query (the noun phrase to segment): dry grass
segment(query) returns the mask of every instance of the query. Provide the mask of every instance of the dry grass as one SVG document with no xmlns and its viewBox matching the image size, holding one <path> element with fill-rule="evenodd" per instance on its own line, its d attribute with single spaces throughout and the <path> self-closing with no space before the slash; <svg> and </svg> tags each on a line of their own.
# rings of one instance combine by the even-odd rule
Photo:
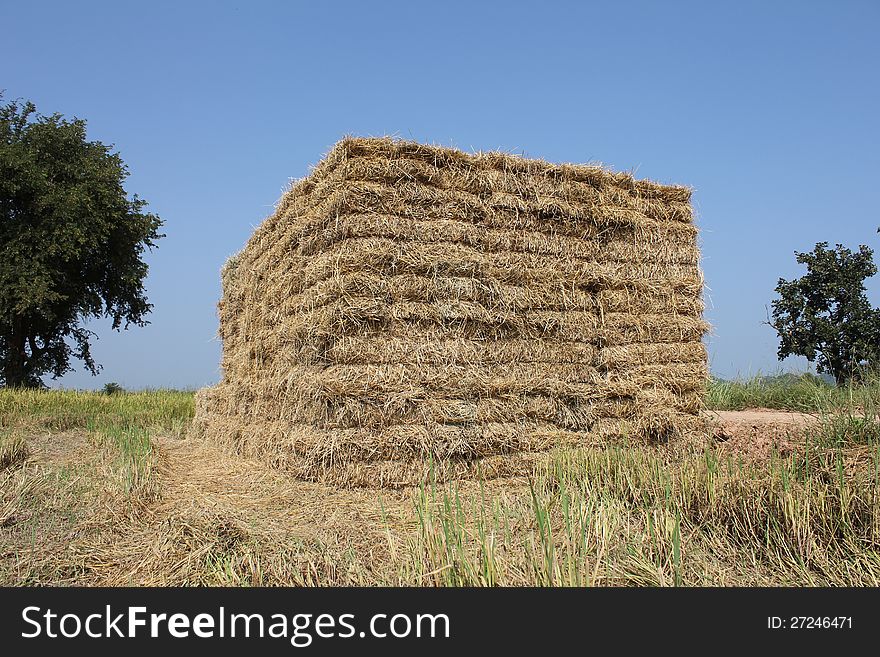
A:
<svg viewBox="0 0 880 657">
<path fill-rule="evenodd" d="M 0 434 L 0 472 L 10 469 L 26 461 L 30 453 L 27 443 L 18 432 L 5 431 Z"/>
<path fill-rule="evenodd" d="M 70 396 L 63 393 L 19 393 L 15 414 L 7 414 L 0 454 L 16 454 L 0 472 L 0 580 L 3 584 L 156 585 L 785 585 L 880 585 L 880 417 L 864 408 L 865 400 L 877 401 L 876 388 L 852 393 L 863 400 L 858 408 L 841 401 L 836 410 L 781 442 L 687 442 L 652 446 L 598 445 L 555 453 L 534 463 L 531 478 L 514 477 L 439 483 L 401 489 L 343 489 L 295 479 L 264 462 L 217 450 L 210 442 L 180 437 L 159 426 L 177 413 L 147 395 L 132 395 L 125 403 L 139 422 L 115 424 L 90 421 L 58 432 L 33 419 L 37 414 L 69 417 L 85 403 L 106 411 L 101 395 Z M 164 397 L 175 408 L 176 396 Z"/>
<path fill-rule="evenodd" d="M 20 584 L 47 583 L 88 583 L 86 556 L 77 552 L 78 542 L 93 534 L 103 534 L 120 522 L 134 517 L 156 497 L 155 455 L 152 437 L 159 433 L 181 436 L 192 418 L 192 393 L 171 391 L 108 395 L 79 391 L 0 390 L 0 459 L 8 466 L 0 469 L 0 580 Z"/>
</svg>

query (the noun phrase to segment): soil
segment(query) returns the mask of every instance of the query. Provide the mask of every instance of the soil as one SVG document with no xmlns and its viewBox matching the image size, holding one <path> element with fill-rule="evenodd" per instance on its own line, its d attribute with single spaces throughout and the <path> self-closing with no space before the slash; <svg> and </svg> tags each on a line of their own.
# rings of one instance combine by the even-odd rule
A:
<svg viewBox="0 0 880 657">
<path fill-rule="evenodd" d="M 802 444 L 807 433 L 818 426 L 819 420 L 816 416 L 802 413 L 765 409 L 748 409 L 741 411 L 713 411 L 706 413 L 714 426 L 713 438 L 722 445 L 722 450 L 747 457 L 759 457 L 766 456 L 774 450 L 783 456 L 792 452 L 798 445 Z"/>
</svg>

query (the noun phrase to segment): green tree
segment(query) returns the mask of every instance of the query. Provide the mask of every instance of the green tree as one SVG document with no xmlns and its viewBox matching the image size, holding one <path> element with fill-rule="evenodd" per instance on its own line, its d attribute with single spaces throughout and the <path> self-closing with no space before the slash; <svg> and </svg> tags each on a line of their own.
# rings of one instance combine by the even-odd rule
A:
<svg viewBox="0 0 880 657">
<path fill-rule="evenodd" d="M 839 384 L 860 377 L 866 364 L 875 360 L 880 352 L 880 310 L 873 308 L 866 295 L 865 280 L 877 273 L 872 250 L 863 245 L 855 252 L 838 244 L 832 250 L 827 242 L 817 243 L 812 252 L 796 253 L 797 262 L 806 265 L 807 273 L 803 277 L 789 281 L 780 278 L 776 289 L 779 298 L 772 302 L 772 319 L 769 323 L 777 331 L 780 340 L 778 355 L 780 360 L 790 355 L 799 355 L 816 364 L 818 371 L 831 374 Z"/>
<path fill-rule="evenodd" d="M 143 284 L 148 269 L 142 258 L 144 250 L 155 245 L 162 222 L 157 216 L 142 211 L 147 203 L 136 196 L 129 198 L 123 186 L 128 168 L 110 146 L 86 139 L 86 124 L 82 119 L 66 120 L 61 115 L 41 116 L 31 102 L 0 105 L 0 385 L 15 387 L 41 387 L 44 374 L 56 378 L 72 370 L 70 359 L 79 359 L 94 376 L 100 368 L 90 354 L 90 340 L 95 335 L 82 325 L 89 318 L 110 317 L 114 329 L 143 324 L 152 306 L 147 302 Z"/>
</svg>

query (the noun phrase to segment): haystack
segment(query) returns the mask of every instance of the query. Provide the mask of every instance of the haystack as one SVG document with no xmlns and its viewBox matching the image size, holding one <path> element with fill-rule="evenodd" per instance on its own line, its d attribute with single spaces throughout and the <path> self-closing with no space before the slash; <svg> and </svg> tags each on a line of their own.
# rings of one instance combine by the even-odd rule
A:
<svg viewBox="0 0 880 657">
<path fill-rule="evenodd" d="M 520 473 L 546 450 L 601 440 L 667 441 L 698 426 L 707 369 L 697 236 L 687 188 L 661 185 L 593 166 L 551 164 L 500 153 L 475 154 L 390 139 L 346 138 L 305 178 L 295 183 L 241 251 L 222 270 L 223 297 L 219 305 L 223 377 L 219 385 L 199 392 L 194 430 L 244 455 L 264 459 L 305 479 L 348 485 L 398 486 L 416 483 L 430 476 L 440 479 Z"/>
</svg>

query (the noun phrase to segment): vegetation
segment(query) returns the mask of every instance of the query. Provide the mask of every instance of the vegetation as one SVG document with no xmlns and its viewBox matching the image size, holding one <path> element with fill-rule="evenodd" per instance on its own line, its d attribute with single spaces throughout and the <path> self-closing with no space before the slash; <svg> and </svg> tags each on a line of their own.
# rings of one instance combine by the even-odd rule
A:
<svg viewBox="0 0 880 657">
<path fill-rule="evenodd" d="M 123 393 L 125 392 L 124 388 L 119 384 L 115 382 L 108 382 L 103 386 L 102 391 L 105 394 L 109 395 Z"/>
<path fill-rule="evenodd" d="M 711 379 L 706 392 L 706 405 L 711 410 L 739 410 L 761 408 L 785 410 L 816 414 L 831 413 L 839 409 L 854 406 L 863 408 L 873 400 L 880 398 L 880 379 L 870 379 L 860 384 L 837 386 L 811 374 L 784 374 L 775 376 L 760 376 L 745 380 L 731 380 Z"/>
<path fill-rule="evenodd" d="M 819 419 L 804 432 L 760 451 L 739 450 L 728 441 L 650 447 L 595 447 L 555 455 L 537 469 L 531 480 L 466 481 L 393 491 L 339 490 L 297 481 L 257 461 L 231 456 L 199 441 L 183 439 L 192 414 L 192 393 L 168 391 L 122 393 L 0 390 L 0 582 L 7 584 L 72 583 L 80 584 L 371 585 L 880 585 L 880 384 L 838 388 L 812 376 L 780 376 L 742 382 L 713 382 L 708 389 L 709 404 L 717 408 L 773 407 L 811 412 Z"/>
<path fill-rule="evenodd" d="M 779 298 L 772 302 L 772 318 L 769 324 L 777 331 L 780 341 L 778 356 L 780 360 L 792 355 L 804 356 L 821 371 L 832 375 L 839 384 L 862 377 L 863 373 L 880 355 L 880 309 L 873 308 L 867 298 L 864 281 L 877 273 L 872 250 L 863 244 L 856 253 L 839 244 L 832 250 L 826 241 L 817 244 L 811 253 L 796 253 L 797 262 L 807 266 L 807 274 L 790 282 L 780 278 L 776 290 Z"/>
<path fill-rule="evenodd" d="M 80 119 L 66 120 L 61 115 L 39 116 L 33 104 L 13 102 L 0 106 L 0 384 L 12 387 L 40 387 L 44 374 L 56 378 L 71 370 L 70 359 L 79 359 L 93 375 L 101 367 L 91 358 L 90 339 L 95 336 L 81 324 L 88 318 L 109 317 L 114 329 L 143 324 L 152 306 L 147 302 L 143 282 L 148 270 L 142 256 L 145 249 L 153 247 L 160 236 L 161 221 L 157 216 L 143 211 L 146 202 L 135 196 L 130 200 L 123 185 L 129 173 L 120 156 L 102 142 L 86 140 L 86 123 Z"/>
<path fill-rule="evenodd" d="M 762 464 L 743 464 L 712 449 L 671 459 L 653 450 L 591 449 L 556 458 L 538 476 L 528 495 L 480 506 L 464 501 L 455 487 L 421 492 L 420 535 L 410 556 L 415 573 L 438 585 L 685 585 L 825 584 L 876 585 L 880 580 L 880 555 L 875 544 L 880 527 L 876 498 L 880 489 L 875 473 L 880 462 L 876 446 L 865 459 L 864 471 L 852 477 L 841 474 L 851 460 L 844 451 L 817 447 L 813 452 L 790 457 L 772 456 Z"/>
<path fill-rule="evenodd" d="M 136 427 L 154 432 L 168 432 L 181 437 L 193 414 L 193 393 L 188 391 L 154 390 L 135 393 L 107 395 L 95 392 L 66 390 L 8 389 L 0 389 L 0 429 L 46 430 L 55 432 L 96 427 Z"/>
</svg>

